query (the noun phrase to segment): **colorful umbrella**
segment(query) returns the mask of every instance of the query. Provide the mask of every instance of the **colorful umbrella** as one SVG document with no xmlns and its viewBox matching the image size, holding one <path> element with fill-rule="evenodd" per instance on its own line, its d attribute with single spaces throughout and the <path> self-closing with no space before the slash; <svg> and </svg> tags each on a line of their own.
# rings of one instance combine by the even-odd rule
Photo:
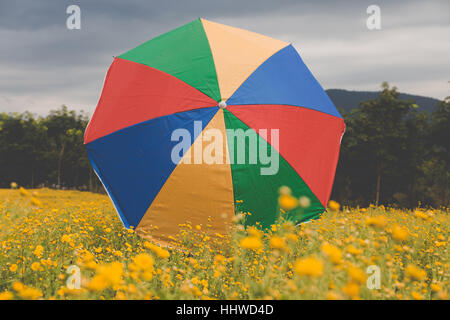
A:
<svg viewBox="0 0 450 320">
<path fill-rule="evenodd" d="M 278 191 L 281 186 L 289 187 L 293 197 L 305 199 L 303 206 L 284 213 L 286 218 L 297 223 L 318 217 L 324 211 L 330 196 L 341 140 L 345 127 L 343 119 L 321 86 L 315 79 L 291 44 L 251 32 L 202 19 L 199 19 L 153 39 L 115 58 L 107 74 L 99 103 L 85 132 L 85 142 L 91 163 L 112 200 L 125 227 L 134 227 L 141 236 L 163 240 L 178 233 L 179 225 L 187 222 L 207 228 L 212 233 L 224 233 L 236 212 L 247 212 L 245 224 L 267 227 L 276 222 L 279 216 Z"/>
</svg>

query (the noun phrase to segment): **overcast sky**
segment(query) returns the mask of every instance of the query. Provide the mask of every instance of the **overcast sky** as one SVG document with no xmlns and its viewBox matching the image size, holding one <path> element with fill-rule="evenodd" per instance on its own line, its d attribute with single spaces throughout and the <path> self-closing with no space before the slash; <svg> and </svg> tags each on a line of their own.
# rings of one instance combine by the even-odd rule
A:
<svg viewBox="0 0 450 320">
<path fill-rule="evenodd" d="M 200 17 L 260 33 L 293 43 L 310 69 L 325 89 L 338 88 L 373 91 L 378 90 L 382 81 L 388 81 L 402 92 L 442 99 L 450 94 L 450 0 L 436 1 L 337 1 L 307 0 L 303 1 L 233 0 L 146 1 L 122 0 L 83 1 L 45 0 L 0 0 L 0 111 L 29 111 L 43 115 L 65 103 L 71 108 L 93 112 L 101 92 L 106 72 L 114 57 L 158 35 Z M 76 3 L 81 9 L 81 30 L 67 30 L 66 25 L 66 7 Z M 367 30 L 367 6 L 377 4 L 381 9 L 381 30 Z"/>
</svg>

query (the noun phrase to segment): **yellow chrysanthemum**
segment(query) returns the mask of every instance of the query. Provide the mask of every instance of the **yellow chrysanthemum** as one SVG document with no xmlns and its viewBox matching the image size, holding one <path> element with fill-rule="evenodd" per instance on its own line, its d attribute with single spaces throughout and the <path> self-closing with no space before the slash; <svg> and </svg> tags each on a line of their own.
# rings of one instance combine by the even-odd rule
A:
<svg viewBox="0 0 450 320">
<path fill-rule="evenodd" d="M 61 237 L 61 242 L 66 243 L 70 243 L 72 240 L 70 236 L 65 234 Z"/>
<path fill-rule="evenodd" d="M 257 238 L 261 238 L 263 233 L 261 232 L 263 231 L 256 229 L 258 228 L 253 227 L 249 227 L 248 226 L 247 231 L 249 235 Z"/>
<path fill-rule="evenodd" d="M 406 268 L 405 272 L 407 277 L 411 278 L 412 279 L 420 281 L 425 279 L 427 275 L 426 271 L 418 267 L 411 264 L 409 264 Z"/>
<path fill-rule="evenodd" d="M 269 243 L 270 247 L 274 249 L 285 250 L 287 249 L 287 247 L 285 239 L 276 235 L 275 235 L 270 238 L 270 242 Z"/>
<path fill-rule="evenodd" d="M 0 300 L 12 300 L 14 296 L 11 292 L 7 291 L 3 291 L 5 292 L 0 292 Z"/>
<path fill-rule="evenodd" d="M 44 246 L 38 245 L 37 245 L 33 253 L 35 253 L 33 254 L 40 258 L 42 256 L 44 248 L 42 247 Z"/>
<path fill-rule="evenodd" d="M 254 250 L 259 249 L 262 245 L 260 238 L 254 236 L 250 236 L 242 239 L 241 238 L 240 245 L 242 248 Z"/>
<path fill-rule="evenodd" d="M 29 194 L 29 193 L 25 188 L 21 187 L 19 189 L 21 195 L 24 196 L 28 196 Z"/>
<path fill-rule="evenodd" d="M 297 274 L 301 276 L 318 277 L 322 276 L 323 272 L 324 266 L 322 261 L 314 257 L 308 257 L 306 258 L 298 259 L 295 264 L 295 266 L 294 270 Z"/>
<path fill-rule="evenodd" d="M 164 259 L 169 258 L 170 255 L 169 251 L 168 251 L 164 249 L 159 246 L 152 244 L 146 241 L 144 244 L 145 247 L 151 250 L 155 253 L 157 257 Z"/>
<path fill-rule="evenodd" d="M 321 247 L 322 252 L 324 252 L 328 257 L 333 264 L 340 264 L 342 261 L 342 251 L 338 248 L 326 242 L 324 242 Z"/>
<path fill-rule="evenodd" d="M 331 210 L 336 211 L 338 211 L 340 208 L 340 204 L 337 202 L 333 200 L 331 200 L 328 202 L 328 206 Z"/>
<path fill-rule="evenodd" d="M 18 293 L 18 294 L 22 299 L 29 300 L 35 300 L 41 297 L 42 297 L 42 293 L 39 289 L 26 287 L 25 288 Z"/>
<path fill-rule="evenodd" d="M 360 293 L 360 287 L 357 283 L 351 282 L 350 282 L 341 288 L 342 292 L 351 298 L 354 299 L 358 298 Z"/>
<path fill-rule="evenodd" d="M 395 225 L 392 227 L 391 234 L 394 240 L 401 242 L 407 240 L 409 237 L 409 233 L 407 229 L 399 226 L 397 225 Z"/>
<path fill-rule="evenodd" d="M 351 265 L 347 267 L 347 272 L 350 279 L 354 282 L 358 284 L 364 284 L 367 278 L 367 277 L 363 270 L 360 269 L 354 266 Z"/>
<path fill-rule="evenodd" d="M 366 225 L 380 228 L 384 228 L 387 224 L 387 220 L 386 217 L 380 215 L 380 216 L 366 218 L 366 222 L 365 220 Z"/>
<path fill-rule="evenodd" d="M 411 293 L 412 298 L 416 300 L 422 300 L 424 299 L 422 295 L 419 292 L 413 291 Z"/>
<path fill-rule="evenodd" d="M 99 291 L 103 290 L 108 287 L 112 287 L 118 285 L 122 282 L 123 271 L 123 267 L 122 263 L 118 262 L 112 262 L 114 263 L 99 265 L 97 268 L 97 274 L 93 277 L 88 285 L 88 289 L 95 291 Z"/>
<path fill-rule="evenodd" d="M 424 212 L 419 210 L 415 210 L 414 213 L 415 216 L 424 220 L 426 220 L 430 219 L 430 216 L 428 215 Z"/>
<path fill-rule="evenodd" d="M 42 207 L 43 205 L 41 201 L 35 197 L 32 197 L 30 201 L 32 205 L 36 206 L 37 207 Z"/>
<path fill-rule="evenodd" d="M 40 268 L 40 264 L 39 262 L 35 262 L 31 264 L 31 269 L 34 271 L 38 271 Z"/>
<path fill-rule="evenodd" d="M 21 282 L 17 281 L 12 284 L 12 286 L 13 290 L 17 292 L 18 292 L 22 291 L 25 287 Z"/>
<path fill-rule="evenodd" d="M 153 268 L 154 261 L 152 257 L 150 255 L 143 253 L 144 254 L 140 254 L 134 257 L 133 260 L 136 266 L 139 270 L 146 270 L 150 268 Z"/>
<path fill-rule="evenodd" d="M 298 205 L 298 199 L 290 195 L 284 194 L 283 194 L 279 196 L 278 201 L 280 207 L 285 210 L 288 211 L 295 209 Z"/>
</svg>

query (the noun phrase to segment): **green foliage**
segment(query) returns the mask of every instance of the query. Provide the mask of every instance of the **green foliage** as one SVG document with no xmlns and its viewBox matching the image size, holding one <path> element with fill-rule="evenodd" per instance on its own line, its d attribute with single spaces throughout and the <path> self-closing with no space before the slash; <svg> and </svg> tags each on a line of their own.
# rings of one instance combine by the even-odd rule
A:
<svg viewBox="0 0 450 320">
<path fill-rule="evenodd" d="M 431 115 L 420 111 L 414 101 L 399 100 L 396 88 L 384 83 L 378 99 L 361 102 L 359 108 L 354 109 L 351 113 L 344 113 L 347 129 L 342 142 L 341 155 L 337 171 L 333 197 L 344 203 L 366 205 L 370 203 L 399 204 L 403 206 L 415 206 L 419 203 L 438 206 L 449 204 L 448 188 L 450 171 L 449 162 L 450 110 L 448 101 L 442 101 Z"/>
<path fill-rule="evenodd" d="M 74 187 L 95 189 L 98 185 L 93 177 L 83 142 L 83 133 L 89 118 L 82 112 L 78 114 L 74 111 L 69 111 L 65 105 L 59 109 L 51 111 L 47 117 L 36 117 L 27 112 L 21 114 L 15 113 L 0 113 L 0 187 L 7 187 L 13 181 L 25 187 L 47 186 L 62 187 Z"/>
</svg>

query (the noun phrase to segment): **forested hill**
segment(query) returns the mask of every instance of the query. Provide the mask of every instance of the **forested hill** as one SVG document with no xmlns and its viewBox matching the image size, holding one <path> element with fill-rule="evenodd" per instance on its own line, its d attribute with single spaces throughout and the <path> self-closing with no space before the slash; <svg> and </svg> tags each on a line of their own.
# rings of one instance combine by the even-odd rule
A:
<svg viewBox="0 0 450 320">
<path fill-rule="evenodd" d="M 325 91 L 333 102 L 337 107 L 346 111 L 347 112 L 353 109 L 358 107 L 361 101 L 365 101 L 373 99 L 377 99 L 380 92 L 374 91 L 350 91 L 342 89 L 329 89 Z M 398 99 L 402 100 L 406 100 L 411 99 L 419 106 L 419 110 L 425 112 L 430 112 L 434 111 L 439 100 L 433 98 L 421 96 L 402 93 L 399 93 Z"/>
</svg>

